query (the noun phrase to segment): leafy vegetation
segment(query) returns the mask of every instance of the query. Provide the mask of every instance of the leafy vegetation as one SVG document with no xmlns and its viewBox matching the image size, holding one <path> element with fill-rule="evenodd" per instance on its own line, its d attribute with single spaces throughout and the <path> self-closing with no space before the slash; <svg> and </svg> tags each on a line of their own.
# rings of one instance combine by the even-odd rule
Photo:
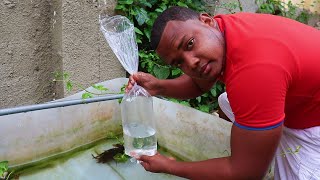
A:
<svg viewBox="0 0 320 180">
<path fill-rule="evenodd" d="M 90 86 L 93 87 L 97 92 L 90 91 L 82 86 L 82 85 L 72 81 L 70 78 L 70 77 L 69 73 L 65 72 L 63 73 L 59 72 L 55 72 L 53 81 L 55 82 L 59 82 L 60 81 L 64 83 L 67 90 L 69 92 L 74 88 L 72 87 L 76 86 L 82 90 L 85 91 L 82 95 L 82 99 L 84 99 L 91 98 L 95 96 L 99 96 L 109 94 L 124 94 L 125 90 L 125 84 L 121 87 L 120 92 L 116 93 L 109 91 L 110 90 L 102 85 L 94 85 Z M 121 99 L 119 99 L 118 102 L 121 103 Z"/>
<path fill-rule="evenodd" d="M 0 178 L 4 179 L 6 176 L 6 174 L 8 170 L 8 161 L 4 161 L 0 162 Z"/>
<path fill-rule="evenodd" d="M 0 179 L 4 179 L 6 180 L 10 178 L 10 176 L 13 172 L 14 171 L 9 172 L 9 168 L 8 163 L 10 162 L 6 161 L 1 161 L 0 164 Z"/>
<path fill-rule="evenodd" d="M 295 20 L 299 21 L 299 22 L 307 24 L 309 19 L 312 14 L 312 13 L 307 10 L 303 8 L 304 1 L 299 2 L 301 3 L 296 4 L 292 3 L 292 1 L 285 2 L 277 0 L 256 0 L 256 4 L 257 4 L 259 8 L 257 12 L 258 13 L 263 13 L 276 15 L 286 17 Z M 310 6 L 314 6 L 319 0 L 314 0 Z"/>
<path fill-rule="evenodd" d="M 214 5 L 209 5 L 207 6 L 214 7 L 215 10 L 221 9 L 226 11 L 228 13 L 232 14 L 237 12 L 238 11 L 243 11 L 243 8 L 241 2 L 238 0 L 239 1 L 224 2 L 218 1 L 214 1 L 216 2 L 212 4 Z"/>
</svg>

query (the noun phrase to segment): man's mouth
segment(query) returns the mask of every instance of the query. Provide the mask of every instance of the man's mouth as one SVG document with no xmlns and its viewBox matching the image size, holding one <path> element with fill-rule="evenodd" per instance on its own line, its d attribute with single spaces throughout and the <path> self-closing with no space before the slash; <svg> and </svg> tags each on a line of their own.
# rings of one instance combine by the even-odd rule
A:
<svg viewBox="0 0 320 180">
<path fill-rule="evenodd" d="M 209 63 L 209 62 L 203 65 L 202 66 L 200 70 L 200 74 L 204 74 L 208 73 L 209 69 L 208 65 Z"/>
</svg>

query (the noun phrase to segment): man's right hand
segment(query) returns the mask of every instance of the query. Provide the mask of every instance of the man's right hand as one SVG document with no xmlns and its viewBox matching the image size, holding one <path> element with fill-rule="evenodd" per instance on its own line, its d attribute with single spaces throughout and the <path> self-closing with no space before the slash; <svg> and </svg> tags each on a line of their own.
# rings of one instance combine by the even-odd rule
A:
<svg viewBox="0 0 320 180">
<path fill-rule="evenodd" d="M 146 89 L 151 96 L 160 95 L 161 90 L 160 81 L 160 80 L 150 74 L 141 72 L 139 72 L 130 76 L 128 84 L 126 88 L 126 92 L 130 91 L 135 83 L 136 83 Z"/>
</svg>

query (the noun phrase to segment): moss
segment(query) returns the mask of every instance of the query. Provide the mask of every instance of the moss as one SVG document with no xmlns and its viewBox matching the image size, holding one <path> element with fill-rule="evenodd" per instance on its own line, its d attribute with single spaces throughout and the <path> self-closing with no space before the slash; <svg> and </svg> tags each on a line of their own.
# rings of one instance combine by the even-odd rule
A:
<svg viewBox="0 0 320 180">
<path fill-rule="evenodd" d="M 78 155 L 84 151 L 94 147 L 106 141 L 106 137 L 79 147 L 77 147 L 66 152 L 61 153 L 50 156 L 40 160 L 31 162 L 24 164 L 12 167 L 9 168 L 10 173 L 12 171 L 14 172 L 11 177 L 17 177 L 22 174 L 28 174 L 33 172 L 42 170 L 44 169 L 53 167 L 66 161 L 69 159 Z M 114 140 L 108 139 L 108 141 L 112 142 L 116 140 Z"/>
</svg>

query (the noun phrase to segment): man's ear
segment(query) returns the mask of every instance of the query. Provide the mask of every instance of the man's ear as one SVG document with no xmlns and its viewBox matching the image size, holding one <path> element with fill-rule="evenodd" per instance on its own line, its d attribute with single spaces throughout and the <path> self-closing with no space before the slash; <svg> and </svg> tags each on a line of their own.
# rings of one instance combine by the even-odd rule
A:
<svg viewBox="0 0 320 180">
<path fill-rule="evenodd" d="M 206 13 L 201 13 L 199 16 L 199 20 L 204 23 L 210 26 L 210 27 L 214 27 L 215 25 L 215 23 L 212 17 Z"/>
</svg>

